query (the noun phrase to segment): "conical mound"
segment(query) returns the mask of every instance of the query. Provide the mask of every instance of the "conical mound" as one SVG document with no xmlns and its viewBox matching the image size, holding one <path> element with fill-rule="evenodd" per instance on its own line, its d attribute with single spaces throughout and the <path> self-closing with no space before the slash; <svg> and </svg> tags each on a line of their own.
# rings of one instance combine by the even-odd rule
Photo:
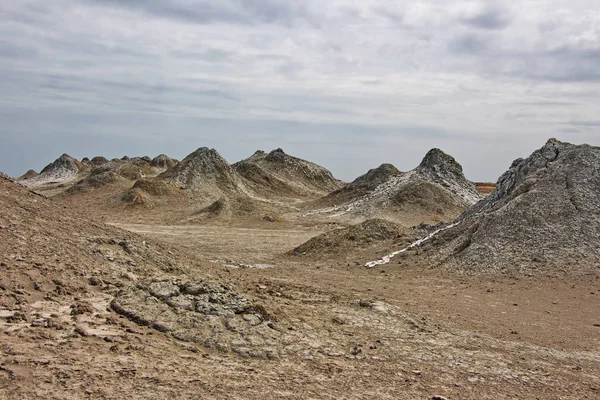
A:
<svg viewBox="0 0 600 400">
<path fill-rule="evenodd" d="M 417 224 L 421 222 L 436 222 L 451 221 L 482 198 L 475 186 L 464 177 L 460 164 L 452 157 L 438 149 L 432 149 L 426 155 L 418 167 L 403 174 L 390 164 L 384 164 L 378 168 L 371 170 L 351 183 L 348 187 L 334 192 L 319 200 L 317 204 L 328 207 L 310 211 L 306 214 L 349 214 L 365 216 L 380 215 L 398 220 L 407 224 Z"/>
<path fill-rule="evenodd" d="M 178 163 L 178 161 L 164 154 L 160 154 L 160 155 L 151 160 L 150 164 L 151 166 L 162 170 L 165 171 L 174 166 Z"/>
<path fill-rule="evenodd" d="M 321 258 L 339 258 L 341 253 L 346 256 L 353 255 L 358 251 L 384 243 L 401 243 L 408 242 L 413 238 L 414 234 L 412 230 L 382 219 L 370 219 L 359 224 L 326 232 L 310 239 L 306 242 L 288 252 L 288 255 L 295 256 L 305 256 Z"/>
<path fill-rule="evenodd" d="M 254 191 L 263 195 L 272 194 L 284 197 L 313 198 L 324 194 L 341 187 L 341 183 L 325 168 L 314 163 L 287 154 L 279 148 L 268 153 L 259 150 L 250 157 L 233 165 L 234 170 L 243 177 Z"/>
<path fill-rule="evenodd" d="M 238 180 L 233 170 L 226 160 L 220 156 L 216 150 L 202 147 L 189 155 L 183 160 L 160 175 L 158 179 L 173 183 L 183 189 L 191 191 L 200 191 L 208 189 L 214 186 L 222 190 L 235 190 L 238 185 Z"/>
<path fill-rule="evenodd" d="M 388 181 L 393 177 L 402 174 L 393 164 L 385 163 L 378 167 L 371 169 L 366 173 L 360 176 L 346 186 L 332 192 L 319 201 L 319 204 L 326 205 L 335 205 L 342 204 L 367 194 L 375 189 L 380 185 Z"/>
<path fill-rule="evenodd" d="M 556 266 L 562 269 L 590 266 L 597 268 L 600 257 L 600 148 L 587 145 L 574 145 L 552 139 L 525 160 L 519 159 L 499 178 L 496 189 L 490 196 L 465 213 L 457 226 L 440 234 L 435 244 L 439 250 L 436 258 L 458 268 L 479 271 L 522 269 L 534 267 Z"/>
<path fill-rule="evenodd" d="M 81 172 L 86 168 L 85 165 L 67 154 L 64 154 L 52 163 L 48 165 L 42 170 L 40 174 L 31 178 L 20 180 L 20 183 L 28 187 L 34 187 L 52 183 L 61 183 L 74 180 L 78 175 Z"/>
<path fill-rule="evenodd" d="M 184 214 L 195 209 L 194 215 L 214 214 L 218 207 L 211 209 L 211 204 L 217 204 L 221 201 L 232 209 L 232 213 L 243 212 L 251 213 L 254 209 L 253 200 L 249 197 L 249 193 L 241 179 L 227 162 L 216 150 L 202 147 L 190 154 L 180 162 L 174 164 L 164 172 L 153 178 L 140 179 L 123 195 L 122 200 L 131 205 L 139 205 L 149 208 L 168 204 L 172 207 L 178 208 Z M 165 165 L 173 160 L 158 156 L 156 161 Z M 232 214 L 228 212 L 219 214 L 219 216 L 226 216 Z"/>
<path fill-rule="evenodd" d="M 39 175 L 35 170 L 31 169 L 26 172 L 26 173 L 16 179 L 19 181 L 28 179 L 32 179 L 38 176 Z"/>
</svg>

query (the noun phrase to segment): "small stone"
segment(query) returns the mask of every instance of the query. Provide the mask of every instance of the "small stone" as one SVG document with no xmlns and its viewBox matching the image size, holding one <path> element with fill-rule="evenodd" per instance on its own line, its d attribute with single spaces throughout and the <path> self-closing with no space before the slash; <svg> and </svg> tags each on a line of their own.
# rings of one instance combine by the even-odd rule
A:
<svg viewBox="0 0 600 400">
<path fill-rule="evenodd" d="M 99 278 L 94 276 L 90 278 L 89 277 L 89 281 L 90 285 L 94 286 L 98 286 L 103 285 L 103 281 Z"/>
<path fill-rule="evenodd" d="M 369 308 L 373 308 L 373 302 L 372 302 L 368 300 L 360 300 L 359 305 L 360 307 Z"/>
<path fill-rule="evenodd" d="M 443 396 L 436 395 L 431 397 L 431 400 L 447 400 L 447 398 Z"/>
</svg>

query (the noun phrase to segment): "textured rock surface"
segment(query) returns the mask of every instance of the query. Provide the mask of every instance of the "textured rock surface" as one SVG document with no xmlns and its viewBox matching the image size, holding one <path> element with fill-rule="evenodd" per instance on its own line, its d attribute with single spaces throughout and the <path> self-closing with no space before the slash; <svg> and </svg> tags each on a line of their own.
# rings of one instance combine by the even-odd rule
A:
<svg viewBox="0 0 600 400">
<path fill-rule="evenodd" d="M 198 343 L 210 348 L 234 352 L 245 357 L 274 358 L 279 357 L 278 342 L 282 335 L 276 328 L 275 321 L 262 306 L 254 304 L 248 299 L 233 291 L 228 285 L 205 283 L 199 283 L 164 280 L 141 284 L 122 290 L 110 304 L 114 310 L 139 324 L 149 326 L 160 331 L 169 333 L 178 339 Z"/>
</svg>

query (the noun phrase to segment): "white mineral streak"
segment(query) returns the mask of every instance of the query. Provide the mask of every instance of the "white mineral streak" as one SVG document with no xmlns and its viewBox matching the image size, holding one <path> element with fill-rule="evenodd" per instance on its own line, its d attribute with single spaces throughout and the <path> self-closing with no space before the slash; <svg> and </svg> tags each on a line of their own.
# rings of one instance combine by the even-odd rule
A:
<svg viewBox="0 0 600 400">
<path fill-rule="evenodd" d="M 457 222 L 444 227 L 439 229 L 433 232 L 427 236 L 416 241 L 411 244 L 407 247 L 389 254 L 385 256 L 378 260 L 372 261 L 365 264 L 365 267 L 372 268 L 378 265 L 381 265 L 389 263 L 391 259 L 395 256 L 415 247 L 419 246 L 423 243 L 429 240 L 439 233 L 443 231 L 451 228 L 456 226 L 461 222 Z"/>
</svg>

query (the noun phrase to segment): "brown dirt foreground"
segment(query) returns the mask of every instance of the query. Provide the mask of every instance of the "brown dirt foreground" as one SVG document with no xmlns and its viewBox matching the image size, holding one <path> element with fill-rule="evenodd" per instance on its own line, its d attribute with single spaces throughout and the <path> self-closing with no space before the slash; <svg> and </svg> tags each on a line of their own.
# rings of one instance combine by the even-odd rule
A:
<svg viewBox="0 0 600 400">
<path fill-rule="evenodd" d="M 387 252 L 376 247 L 332 262 L 296 260 L 281 255 L 320 232 L 315 227 L 268 224 L 232 226 L 182 226 L 122 225 L 138 235 L 86 219 L 42 198 L 2 184 L 0 198 L 0 218 L 0 398 L 12 399 L 149 398 L 263 399 L 278 398 L 303 399 L 430 399 L 440 395 L 448 399 L 600 399 L 600 326 L 600 281 L 597 274 L 566 276 L 561 272 L 524 276 L 466 276 L 416 266 L 402 269 L 395 262 L 370 270 L 361 265 Z M 269 344 L 280 355 L 270 358 L 244 357 L 226 347 L 207 347 L 198 342 L 178 340 L 174 331 L 139 325 L 109 307 L 113 297 L 126 288 L 154 279 L 219 282 L 229 285 L 268 313 L 276 340 Z M 235 330 L 249 345 L 264 345 L 249 325 Z M 212 331 L 213 338 L 228 340 L 226 325 Z M 270 264 L 270 268 L 239 268 L 254 264 Z"/>
</svg>

